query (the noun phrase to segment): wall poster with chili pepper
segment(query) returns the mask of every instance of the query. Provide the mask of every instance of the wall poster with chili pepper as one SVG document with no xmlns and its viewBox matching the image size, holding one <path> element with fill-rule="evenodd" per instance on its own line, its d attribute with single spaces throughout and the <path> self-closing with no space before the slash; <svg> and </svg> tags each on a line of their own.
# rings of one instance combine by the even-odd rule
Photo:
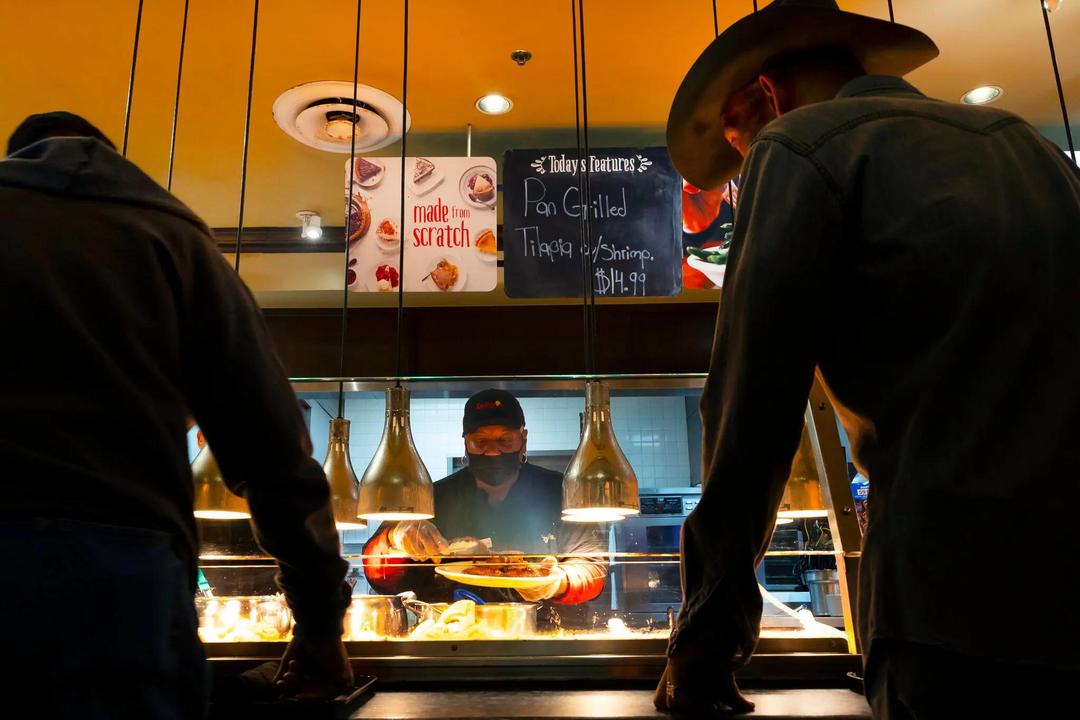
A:
<svg viewBox="0 0 1080 720">
<path fill-rule="evenodd" d="M 738 202 L 738 178 L 714 190 L 700 190 L 684 180 L 682 186 L 683 287 L 698 289 L 717 289 L 722 287 L 734 220 L 733 206 Z"/>
</svg>

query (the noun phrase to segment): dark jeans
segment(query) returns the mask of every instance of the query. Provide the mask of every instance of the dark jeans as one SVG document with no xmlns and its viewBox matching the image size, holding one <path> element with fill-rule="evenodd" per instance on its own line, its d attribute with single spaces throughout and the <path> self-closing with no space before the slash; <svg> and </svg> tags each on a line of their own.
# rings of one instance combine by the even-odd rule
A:
<svg viewBox="0 0 1080 720">
<path fill-rule="evenodd" d="M 1012 719 L 1076 717 L 1076 695 L 1080 682 L 1080 672 L 1027 665 L 992 662 L 966 656 L 933 646 L 899 641 L 874 641 L 866 667 L 866 692 L 875 720 Z"/>
<path fill-rule="evenodd" d="M 164 533 L 58 520 L 0 522 L 0 683 L 5 703 L 29 708 L 24 717 L 97 719 L 186 720 L 205 717 L 207 687 L 205 657 L 197 635 L 197 624 L 187 572 L 171 548 L 170 538 Z"/>
</svg>

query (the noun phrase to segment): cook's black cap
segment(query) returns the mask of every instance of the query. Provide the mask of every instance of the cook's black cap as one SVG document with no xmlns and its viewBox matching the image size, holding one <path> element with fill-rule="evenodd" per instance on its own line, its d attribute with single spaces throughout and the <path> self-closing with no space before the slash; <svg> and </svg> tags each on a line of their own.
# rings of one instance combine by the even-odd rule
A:
<svg viewBox="0 0 1080 720">
<path fill-rule="evenodd" d="M 55 111 L 31 115 L 22 121 L 9 138 L 6 155 L 10 155 L 40 140 L 50 137 L 88 137 L 96 139 L 115 150 L 115 146 L 104 133 L 83 117 L 66 111 Z"/>
<path fill-rule="evenodd" d="M 472 396 L 467 400 L 463 416 L 463 435 L 472 432 L 481 427 L 495 425 L 517 428 L 522 428 L 525 424 L 524 414 L 519 402 L 512 394 L 504 390 L 491 388 L 481 391 Z"/>
</svg>

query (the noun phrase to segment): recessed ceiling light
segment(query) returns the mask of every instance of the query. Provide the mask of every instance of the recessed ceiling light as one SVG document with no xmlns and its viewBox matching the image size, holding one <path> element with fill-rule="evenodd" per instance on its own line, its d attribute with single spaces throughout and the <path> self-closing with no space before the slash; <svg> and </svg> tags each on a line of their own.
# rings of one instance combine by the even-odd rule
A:
<svg viewBox="0 0 1080 720">
<path fill-rule="evenodd" d="M 980 105 L 987 104 L 996 101 L 1003 93 L 1002 87 L 988 85 L 977 87 L 964 94 L 961 99 L 963 103 L 967 104 Z"/>
<path fill-rule="evenodd" d="M 479 98 L 476 102 L 477 109 L 486 114 L 495 115 L 505 114 L 511 110 L 512 106 L 510 99 L 500 94 L 488 94 Z"/>
</svg>

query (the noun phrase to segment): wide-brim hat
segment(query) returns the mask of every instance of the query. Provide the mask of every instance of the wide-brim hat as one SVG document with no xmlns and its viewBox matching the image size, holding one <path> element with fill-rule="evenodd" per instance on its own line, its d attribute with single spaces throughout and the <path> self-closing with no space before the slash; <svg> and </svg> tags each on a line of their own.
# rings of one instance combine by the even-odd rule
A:
<svg viewBox="0 0 1080 720">
<path fill-rule="evenodd" d="M 675 167 L 688 182 L 702 189 L 714 189 L 738 174 L 743 159 L 725 138 L 721 110 L 729 96 L 755 79 L 766 62 L 775 57 L 819 47 L 847 48 L 859 60 L 868 74 L 904 75 L 938 56 L 938 48 L 926 34 L 908 26 L 840 10 L 834 0 L 775 0 L 769 6 L 736 22 L 719 35 L 701 54 L 685 76 L 674 98 L 667 123 L 667 146 Z"/>
</svg>

